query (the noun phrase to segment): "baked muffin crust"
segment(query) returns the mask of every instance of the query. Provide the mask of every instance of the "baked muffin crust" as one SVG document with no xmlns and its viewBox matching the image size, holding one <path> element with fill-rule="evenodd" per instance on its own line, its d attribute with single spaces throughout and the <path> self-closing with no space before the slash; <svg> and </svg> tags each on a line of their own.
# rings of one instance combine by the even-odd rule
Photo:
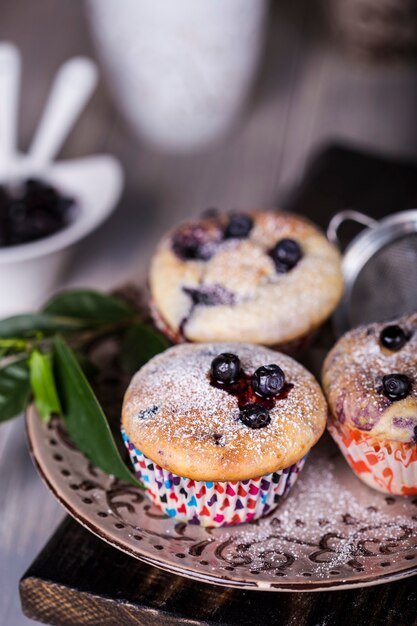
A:
<svg viewBox="0 0 417 626">
<path fill-rule="evenodd" d="M 386 323 L 378 323 L 359 327 L 345 334 L 332 349 L 325 361 L 322 375 L 323 385 L 333 417 L 341 423 L 365 432 L 378 439 L 412 443 L 417 443 L 417 312 Z M 383 389 L 383 377 L 392 374 L 406 375 L 411 383 L 411 390 L 405 398 L 393 401 L 386 396 Z M 387 349 L 380 341 L 381 330 L 390 325 L 398 325 L 406 333 L 408 340 L 401 349 L 394 351 Z"/>
<path fill-rule="evenodd" d="M 244 480 L 261 476 L 288 467 L 303 457 L 316 442 L 324 430 L 327 414 L 327 405 L 318 383 L 306 369 L 290 357 L 262 347 L 239 343 L 215 344 L 184 344 L 176 346 L 155 357 L 135 375 L 125 395 L 122 418 L 123 427 L 133 444 L 155 463 L 175 474 L 195 480 L 214 481 Z M 251 375 L 259 366 L 276 363 L 284 370 L 287 384 L 293 385 L 286 398 L 278 399 L 270 412 L 271 421 L 267 427 L 252 430 L 240 420 L 237 397 L 211 384 L 210 369 L 213 358 L 224 352 L 234 353 L 239 357 L 244 373 Z"/>
<path fill-rule="evenodd" d="M 331 314 L 341 297 L 343 286 L 340 255 L 338 251 L 312 223 L 295 215 L 272 211 L 245 213 L 253 220 L 253 227 L 245 238 L 225 238 L 223 234 L 230 216 L 224 215 L 183 225 L 167 234 L 160 243 L 151 263 L 149 281 L 156 322 L 172 337 L 193 342 L 228 341 L 244 341 L 272 346 L 290 342 L 306 335 L 317 327 Z M 294 268 L 284 273 L 278 271 L 270 254 L 271 249 L 281 239 L 293 239 L 301 247 L 302 257 Z M 196 230 L 198 237 L 202 240 L 200 258 L 182 258 L 174 244 L 175 237 L 187 228 Z"/>
</svg>

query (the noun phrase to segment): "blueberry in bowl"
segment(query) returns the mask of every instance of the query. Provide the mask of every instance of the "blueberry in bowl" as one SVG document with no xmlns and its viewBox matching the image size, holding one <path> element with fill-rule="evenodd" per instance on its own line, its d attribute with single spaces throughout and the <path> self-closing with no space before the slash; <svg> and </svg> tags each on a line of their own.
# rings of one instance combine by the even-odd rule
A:
<svg viewBox="0 0 417 626">
<path fill-rule="evenodd" d="M 39 179 L 30 178 L 16 186 L 0 186 L 0 247 L 7 247 L 26 244 L 48 237 L 65 228 L 75 216 L 76 210 L 76 200 L 72 197 L 61 193 L 50 184 Z"/>
<path fill-rule="evenodd" d="M 119 164 L 112 156 L 100 155 L 53 164 L 45 169 L 30 170 L 24 160 L 16 165 L 15 174 L 17 185 L 4 183 L 0 201 L 0 231 L 2 239 L 0 246 L 0 316 L 4 317 L 39 308 L 58 286 L 64 271 L 70 260 L 75 244 L 92 232 L 106 219 L 115 208 L 123 187 L 123 175 Z M 29 210 L 27 206 L 16 205 L 16 198 L 30 198 L 30 219 L 26 220 Z M 10 215 L 9 193 L 13 195 Z"/>
</svg>

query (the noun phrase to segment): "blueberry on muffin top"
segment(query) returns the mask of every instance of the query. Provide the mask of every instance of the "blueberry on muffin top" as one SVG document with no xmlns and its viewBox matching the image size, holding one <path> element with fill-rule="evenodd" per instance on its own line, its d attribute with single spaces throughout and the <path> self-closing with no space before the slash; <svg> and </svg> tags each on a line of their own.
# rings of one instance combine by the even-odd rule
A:
<svg viewBox="0 0 417 626">
<path fill-rule="evenodd" d="M 340 253 L 313 224 L 301 217 L 276 211 L 253 211 L 240 214 L 215 214 L 180 226 L 161 240 L 151 263 L 149 281 L 152 300 L 152 312 L 157 325 L 176 342 L 239 341 L 275 346 L 298 340 L 317 328 L 335 308 L 342 294 L 343 284 Z"/>
<path fill-rule="evenodd" d="M 377 323 L 359 327 L 345 334 L 337 343 L 326 358 L 323 369 L 323 384 L 333 416 L 340 422 L 357 429 L 367 432 L 380 439 L 412 443 L 417 443 L 415 434 L 417 426 L 417 312 L 388 323 Z"/>
<path fill-rule="evenodd" d="M 134 377 L 125 395 L 122 417 L 123 427 L 133 444 L 154 462 L 175 474 L 198 480 L 228 481 L 255 478 L 290 466 L 303 457 L 322 434 L 327 416 L 327 406 L 319 385 L 308 371 L 290 357 L 259 346 L 239 343 L 214 344 L 183 344 L 173 347 L 150 360 Z M 262 381 L 262 396 L 255 391 L 259 375 L 255 376 L 266 364 L 274 364 L 277 368 L 268 369 L 267 379 Z M 284 385 L 278 372 L 285 374 Z"/>
</svg>

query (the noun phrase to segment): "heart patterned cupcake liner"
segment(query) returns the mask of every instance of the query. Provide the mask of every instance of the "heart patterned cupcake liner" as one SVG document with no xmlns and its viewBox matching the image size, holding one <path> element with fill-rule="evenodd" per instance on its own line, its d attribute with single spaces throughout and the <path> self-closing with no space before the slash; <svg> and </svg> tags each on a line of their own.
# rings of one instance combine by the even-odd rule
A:
<svg viewBox="0 0 417 626">
<path fill-rule="evenodd" d="M 365 432 L 342 425 L 338 421 L 330 419 L 328 423 L 328 430 L 338 445 L 347 462 L 358 477 L 369 486 L 385 493 L 406 496 L 417 494 L 417 445 L 392 441 L 379 440 Z"/>
<path fill-rule="evenodd" d="M 251 521 L 264 516 L 276 507 L 281 499 L 286 496 L 296 481 L 305 461 L 305 456 L 288 468 L 249 480 L 221 482 L 197 481 L 176 475 L 157 465 L 133 445 L 123 428 L 122 435 L 137 477 L 144 485 L 151 500 L 170 517 L 193 524 L 214 527 L 228 526 Z"/>
</svg>

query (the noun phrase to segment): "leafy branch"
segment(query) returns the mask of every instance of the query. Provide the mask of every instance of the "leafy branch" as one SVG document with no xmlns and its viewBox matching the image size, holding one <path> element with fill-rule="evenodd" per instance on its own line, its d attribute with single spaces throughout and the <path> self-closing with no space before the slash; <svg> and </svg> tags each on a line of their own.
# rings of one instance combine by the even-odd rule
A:
<svg viewBox="0 0 417 626">
<path fill-rule="evenodd" d="M 85 367 L 87 350 L 95 342 L 108 336 L 117 338 L 121 345 L 121 366 L 131 374 L 153 356 L 167 347 L 167 341 L 145 321 L 138 311 L 120 298 L 88 290 L 71 290 L 57 295 L 39 313 L 16 316 L 0 321 L 0 422 L 10 419 L 22 413 L 32 399 L 42 420 L 48 422 L 54 414 L 61 416 L 74 443 L 89 459 L 92 463 L 106 472 L 136 485 L 140 484 L 124 463 L 120 455 L 104 412 L 86 376 L 87 371 L 95 371 L 94 367 Z"/>
</svg>

